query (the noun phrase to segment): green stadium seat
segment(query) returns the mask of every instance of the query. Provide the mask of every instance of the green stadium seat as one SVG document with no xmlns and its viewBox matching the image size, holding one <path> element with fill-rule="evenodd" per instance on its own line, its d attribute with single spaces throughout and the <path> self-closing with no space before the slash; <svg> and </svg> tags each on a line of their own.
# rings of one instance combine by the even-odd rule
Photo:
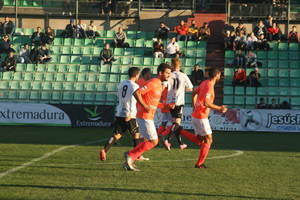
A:
<svg viewBox="0 0 300 200">
<path fill-rule="evenodd" d="M 278 76 L 281 78 L 288 78 L 289 76 L 289 70 L 285 69 L 280 69 L 278 72 Z M 279 81 L 280 82 L 282 79 Z"/>
<path fill-rule="evenodd" d="M 87 75 L 87 81 L 90 82 L 94 82 L 98 80 L 98 78 L 96 74 L 91 74 L 91 73 Z"/>
<path fill-rule="evenodd" d="M 300 70 L 290 70 L 290 77 L 293 78 L 300 78 Z"/>
<path fill-rule="evenodd" d="M 63 38 L 60 38 L 56 37 L 53 41 L 53 45 L 59 45 L 57 46 L 63 45 Z"/>
<path fill-rule="evenodd" d="M 106 100 L 106 94 L 102 93 L 97 93 L 95 99 L 96 102 L 105 102 Z"/>
<path fill-rule="evenodd" d="M 105 83 L 99 83 L 94 86 L 96 86 L 96 90 L 102 92 L 106 92 L 107 91 L 106 86 L 109 84 Z"/>
<path fill-rule="evenodd" d="M 300 89 L 298 88 L 289 88 L 290 90 L 290 95 L 293 96 L 300 96 Z"/>
<path fill-rule="evenodd" d="M 40 99 L 40 93 L 37 91 L 31 91 L 30 94 L 29 99 L 32 100 L 36 101 Z"/>
<path fill-rule="evenodd" d="M 100 47 L 104 47 L 104 41 L 100 39 L 97 39 L 95 42 L 95 46 Z"/>
<path fill-rule="evenodd" d="M 76 104 L 80 103 L 81 104 L 84 100 L 84 93 L 79 92 L 75 92 L 74 94 L 74 98 L 73 101 L 77 103 Z"/>
<path fill-rule="evenodd" d="M 21 89 L 24 90 L 30 90 L 31 88 L 31 82 L 27 81 L 22 81 L 20 84 Z"/>
<path fill-rule="evenodd" d="M 267 81 L 267 85 L 270 87 L 276 87 L 280 84 L 279 83 L 278 79 L 274 78 L 269 78 Z"/>
<path fill-rule="evenodd" d="M 146 38 L 146 32 L 142 31 L 137 31 L 136 36 L 137 39 L 144 38 Z"/>
<path fill-rule="evenodd" d="M 90 56 L 83 56 L 81 60 L 81 64 L 84 64 L 82 65 L 86 64 L 90 64 L 91 60 Z"/>
<path fill-rule="evenodd" d="M 75 83 L 75 90 L 78 91 L 84 91 L 85 87 L 84 89 L 84 83 Z"/>
<path fill-rule="evenodd" d="M 245 87 L 240 87 L 236 86 L 235 88 L 234 86 L 234 94 L 237 95 L 244 95 L 245 93 Z"/>
<path fill-rule="evenodd" d="M 31 73 L 25 73 L 23 77 L 23 80 L 30 81 L 34 80 L 33 79 L 33 74 Z"/>
<path fill-rule="evenodd" d="M 74 98 L 74 94 L 71 92 L 63 92 L 63 94 L 62 99 L 63 103 L 67 104 L 71 104 Z"/>
<path fill-rule="evenodd" d="M 59 91 L 63 90 L 63 83 L 59 82 L 55 82 L 51 84 L 53 85 L 52 86 L 53 90 L 58 90 Z"/>
<path fill-rule="evenodd" d="M 278 51 L 270 51 L 272 50 L 268 51 L 268 59 L 278 59 Z"/>
<path fill-rule="evenodd" d="M 190 49 L 186 50 L 185 55 L 185 57 L 197 57 L 196 51 L 194 50 L 188 50 Z"/>
<path fill-rule="evenodd" d="M 270 78 L 274 77 L 278 77 L 278 70 L 276 69 L 268 69 L 268 77 L 272 77 Z"/>
<path fill-rule="evenodd" d="M 67 74 L 66 77 L 66 81 L 70 82 L 74 82 L 76 79 L 76 74 L 72 73 L 71 74 Z"/>
<path fill-rule="evenodd" d="M 143 58 L 141 57 L 134 57 L 133 60 L 133 65 L 135 65 L 142 66 L 143 64 Z"/>
<path fill-rule="evenodd" d="M 93 54 L 94 48 L 88 47 L 83 47 L 82 50 L 82 54 L 87 55 Z"/>
<path fill-rule="evenodd" d="M 57 71 L 56 66 L 57 65 L 52 64 L 48 64 L 47 66 L 47 70 L 45 71 L 50 72 L 56 72 Z"/>
<path fill-rule="evenodd" d="M 114 38 L 115 34 L 115 31 L 111 30 L 107 30 L 109 31 L 106 31 L 105 37 L 108 38 Z"/>
<path fill-rule="evenodd" d="M 4 0 L 3 3 L 4 6 L 14 6 L 14 0 Z"/>
<path fill-rule="evenodd" d="M 4 90 L 9 89 L 9 82 L 7 81 L 0 81 L 0 89 Z"/>
<path fill-rule="evenodd" d="M 290 84 L 290 79 L 284 78 L 285 79 L 280 79 L 279 84 L 280 87 L 288 87 Z"/>
<path fill-rule="evenodd" d="M 99 82 L 107 82 L 109 80 L 109 76 L 106 74 L 100 74 L 99 77 Z"/>
<path fill-rule="evenodd" d="M 37 67 L 37 72 L 46 72 L 46 65 L 42 64 L 38 64 Z"/>
<path fill-rule="evenodd" d="M 21 100 L 25 101 L 23 100 L 29 100 L 29 95 L 31 94 L 27 91 L 19 91 L 18 99 Z"/>
<path fill-rule="evenodd" d="M 18 91 L 9 91 L 8 94 L 8 99 L 15 100 L 19 99 L 18 98 Z"/>
<path fill-rule="evenodd" d="M 285 51 L 289 49 L 289 44 L 285 42 L 282 42 L 278 43 L 278 50 L 283 51 Z"/>
<path fill-rule="evenodd" d="M 122 57 L 122 64 L 125 65 L 129 65 L 133 62 L 132 61 L 131 57 Z"/>
<path fill-rule="evenodd" d="M 193 67 L 184 67 L 183 69 L 184 73 L 188 74 L 186 75 L 191 75 L 193 70 Z"/>
<path fill-rule="evenodd" d="M 153 48 L 153 41 L 151 40 L 146 40 L 144 43 L 145 47 L 149 48 Z"/>
<path fill-rule="evenodd" d="M 294 106 L 300 106 L 300 97 L 292 97 L 291 100 L 291 105 Z"/>
<path fill-rule="evenodd" d="M 129 47 L 135 47 L 135 39 L 128 39 L 127 38 L 126 43 L 128 43 Z"/>
<path fill-rule="evenodd" d="M 64 54 L 71 54 L 72 50 L 72 48 L 67 46 L 65 46 L 61 48 L 61 53 Z"/>
<path fill-rule="evenodd" d="M 267 59 L 267 51 L 257 51 L 257 56 L 258 60 L 265 59 Z"/>
<path fill-rule="evenodd" d="M 82 54 L 83 48 L 79 47 L 73 47 L 72 50 L 72 55 L 74 55 L 77 54 L 75 55 Z"/>
<path fill-rule="evenodd" d="M 51 103 L 60 103 L 61 99 L 61 92 L 52 92 L 51 95 Z"/>
<path fill-rule="evenodd" d="M 157 66 L 164 62 L 164 59 L 160 58 L 154 58 L 154 66 Z"/>
<path fill-rule="evenodd" d="M 45 81 L 54 81 L 54 73 L 47 73 L 45 76 Z"/>
<path fill-rule="evenodd" d="M 248 96 L 252 96 L 256 95 L 257 91 L 257 88 L 255 87 L 247 87 L 246 90 L 246 95 Z"/>
<path fill-rule="evenodd" d="M 290 88 L 288 87 L 283 88 L 285 87 L 279 89 L 279 95 L 282 96 L 290 96 Z"/>
<path fill-rule="evenodd" d="M 289 68 L 294 69 L 300 69 L 300 61 L 289 61 Z"/>
<path fill-rule="evenodd" d="M 223 92 L 225 93 L 223 94 L 227 96 L 228 95 L 233 95 L 233 87 L 231 86 L 224 86 Z"/>
<path fill-rule="evenodd" d="M 100 62 L 99 57 L 96 57 L 95 56 L 91 57 L 92 59 L 91 60 L 91 64 L 94 65 L 98 64 L 99 66 Z"/>
<path fill-rule="evenodd" d="M 146 33 L 145 38 L 147 40 L 154 40 L 152 39 L 156 37 L 155 36 L 154 32 L 144 32 Z"/>
<path fill-rule="evenodd" d="M 116 103 L 115 102 L 117 101 L 117 97 L 115 93 L 108 93 L 106 96 L 106 102 Z"/>
<path fill-rule="evenodd" d="M 194 64 L 197 64 L 201 66 L 205 66 L 205 59 L 201 58 L 196 58 L 196 63 Z"/>
<path fill-rule="evenodd" d="M 84 39 L 77 39 L 77 37 L 74 41 L 74 46 L 84 46 L 84 41 L 85 43 Z"/>
<path fill-rule="evenodd" d="M 225 53 L 225 58 L 234 58 L 235 56 L 235 55 L 234 51 L 226 50 Z"/>
<path fill-rule="evenodd" d="M 278 61 L 276 60 L 268 60 L 268 68 L 278 68 Z"/>
<path fill-rule="evenodd" d="M 232 68 L 224 68 L 224 76 L 231 77 L 233 77 L 234 73 L 234 69 Z"/>
<path fill-rule="evenodd" d="M 42 90 L 52 90 L 52 83 L 50 82 L 43 82 L 42 85 Z"/>
<path fill-rule="evenodd" d="M 20 64 L 18 63 L 16 67 L 16 71 L 21 72 L 25 71 L 26 67 L 26 65 L 24 64 Z"/>
<path fill-rule="evenodd" d="M 78 75 L 77 81 L 84 82 L 87 80 L 86 74 L 80 73 Z"/>
<path fill-rule="evenodd" d="M 65 81 L 65 74 L 61 73 L 57 73 L 55 78 L 57 82 L 58 81 Z"/>
<path fill-rule="evenodd" d="M 269 42 L 270 49 L 274 51 L 274 50 L 278 50 L 278 42 Z"/>
<path fill-rule="evenodd" d="M 122 48 L 115 48 L 114 51 L 114 55 L 117 56 L 123 56 L 124 54 L 124 49 Z"/>
<path fill-rule="evenodd" d="M 40 99 L 44 102 L 50 102 L 51 100 L 51 92 L 46 91 L 42 91 L 40 95 L 41 95 Z"/>
<path fill-rule="evenodd" d="M 51 55 L 51 61 L 49 62 L 54 63 L 58 63 L 59 61 L 59 56 L 57 55 Z"/>
<path fill-rule="evenodd" d="M 27 64 L 26 68 L 26 72 L 35 72 L 36 71 L 35 68 L 35 64 Z"/>
<path fill-rule="evenodd" d="M 16 81 L 13 81 L 12 83 L 11 81 L 9 85 L 10 89 L 15 90 L 19 90 L 20 88 L 20 83 Z"/>
<path fill-rule="evenodd" d="M 184 66 L 187 66 L 192 67 L 196 64 L 196 60 L 193 58 L 186 58 L 184 62 Z"/>
<path fill-rule="evenodd" d="M 110 74 L 109 78 L 109 82 L 120 82 L 120 78 L 119 74 Z"/>
<path fill-rule="evenodd" d="M 16 81 L 18 81 L 22 80 L 22 73 L 20 72 L 16 72 L 13 74 L 13 78 L 12 79 Z"/>
<path fill-rule="evenodd" d="M 145 43 L 144 39 L 137 39 L 135 42 L 135 47 L 144 47 L 144 41 Z"/>
<path fill-rule="evenodd" d="M 224 77 L 224 85 L 232 85 L 232 77 Z"/>
<path fill-rule="evenodd" d="M 289 54 L 289 59 L 292 60 L 299 60 L 300 56 L 299 58 L 299 52 L 297 51 L 294 52 L 290 51 Z"/>
<path fill-rule="evenodd" d="M 197 48 L 206 49 L 207 47 L 207 42 L 205 41 L 199 41 L 197 44 Z"/>
<path fill-rule="evenodd" d="M 243 96 L 234 96 L 234 104 L 237 105 L 243 105 L 241 106 L 245 105 L 245 97 Z"/>
<path fill-rule="evenodd" d="M 184 41 L 179 41 L 177 42 L 178 44 L 180 49 L 182 49 L 186 47 L 186 42 Z"/>
<path fill-rule="evenodd" d="M 279 88 L 275 87 L 269 87 L 268 90 L 268 95 L 271 96 L 278 96 L 279 94 Z"/>
<path fill-rule="evenodd" d="M 197 42 L 193 41 L 187 41 L 186 47 L 189 48 L 196 48 L 197 46 Z"/>
<path fill-rule="evenodd" d="M 109 73 L 110 71 L 110 65 L 101 65 L 100 68 L 100 72 L 103 73 Z M 112 66 L 114 66 L 113 64 Z M 116 65 L 116 67 L 117 67 L 117 66 Z M 119 67 L 120 67 L 120 66 L 119 65 Z"/>
<path fill-rule="evenodd" d="M 292 51 L 298 51 L 299 49 L 299 44 L 297 43 L 289 43 L 289 50 Z"/>
<path fill-rule="evenodd" d="M 42 83 L 40 82 L 32 82 L 31 84 L 32 90 L 41 90 L 42 88 Z"/>
<path fill-rule="evenodd" d="M 62 36 L 62 35 L 65 30 L 57 29 L 56 28 L 55 33 L 56 37 L 58 37 Z M 63 45 L 63 40 L 62 41 L 61 45 L 62 43 Z M 60 38 L 62 39 L 64 38 Z"/>
<path fill-rule="evenodd" d="M 281 60 L 278 62 L 278 67 L 281 68 L 289 68 L 289 61 L 285 61 Z"/>
<path fill-rule="evenodd" d="M 79 70 L 79 65 L 71 65 L 67 67 L 68 72 L 71 73 L 77 73 Z"/>
<path fill-rule="evenodd" d="M 121 66 L 120 68 L 121 72 L 119 73 L 126 74 L 127 74 L 130 67 L 131 66 L 128 66 L 124 65 L 126 66 Z"/>
<path fill-rule="evenodd" d="M 153 66 L 153 64 L 154 62 L 152 57 L 145 57 L 143 63 L 144 66 Z"/>
<path fill-rule="evenodd" d="M 127 80 L 128 79 L 128 75 L 122 74 L 120 77 L 120 81 Z"/>
<path fill-rule="evenodd" d="M 95 47 L 96 48 L 91 48 L 91 52 L 94 56 L 95 55 L 99 56 L 101 52 L 102 49 Z"/>
<path fill-rule="evenodd" d="M 80 64 L 81 62 L 81 56 L 71 56 L 71 64 Z"/>
<path fill-rule="evenodd" d="M 73 45 L 73 39 L 71 38 L 64 38 L 64 44 L 65 46 L 69 46 Z"/>
<path fill-rule="evenodd" d="M 247 96 L 246 99 L 246 105 L 252 105 L 250 106 L 254 108 L 254 105 L 256 105 L 256 97 L 254 96 Z"/>
<path fill-rule="evenodd" d="M 57 72 L 62 73 L 64 73 L 68 71 L 68 69 L 67 65 L 58 65 L 57 68 Z"/>
<path fill-rule="evenodd" d="M 85 93 L 84 96 L 84 101 L 86 102 L 83 102 L 89 104 L 94 101 L 95 101 L 95 94 L 93 93 Z"/>
<path fill-rule="evenodd" d="M 106 85 L 106 91 L 113 91 L 113 92 L 117 91 L 118 83 L 117 84 L 115 83 L 110 83 Z"/>
<path fill-rule="evenodd" d="M 87 65 L 80 65 L 79 70 L 79 72 L 89 72 L 89 66 Z"/>
<path fill-rule="evenodd" d="M 84 45 L 87 46 L 93 46 L 94 44 L 94 40 L 93 39 L 85 38 L 84 41 Z"/>
<path fill-rule="evenodd" d="M 94 83 L 89 83 L 85 85 L 85 90 L 88 91 L 95 91 L 96 88 Z"/>
<path fill-rule="evenodd" d="M 70 59 L 71 61 L 70 56 L 63 55 L 61 56 L 60 57 L 60 63 L 63 64 L 70 64 Z"/>
<path fill-rule="evenodd" d="M 99 71 L 100 66 L 98 65 L 90 65 L 89 71 L 91 72 L 95 72 L 98 73 Z"/>
<path fill-rule="evenodd" d="M 203 50 L 199 49 L 201 50 L 196 50 L 196 57 L 201 57 L 205 58 L 206 56 L 206 50 Z"/>
<path fill-rule="evenodd" d="M 226 105 L 233 105 L 234 104 L 233 100 L 233 96 L 229 95 L 228 97 L 227 95 L 223 97 L 223 104 Z"/>
<path fill-rule="evenodd" d="M 37 81 L 43 81 L 44 79 L 44 73 L 35 73 L 34 76 L 34 80 Z"/>
<path fill-rule="evenodd" d="M 289 58 L 289 52 L 287 51 L 281 51 L 278 56 L 278 59 L 283 60 L 288 60 Z"/>
<path fill-rule="evenodd" d="M 118 65 L 112 65 L 111 68 L 110 72 L 113 73 L 120 73 L 121 71 L 121 67 Z"/>
</svg>

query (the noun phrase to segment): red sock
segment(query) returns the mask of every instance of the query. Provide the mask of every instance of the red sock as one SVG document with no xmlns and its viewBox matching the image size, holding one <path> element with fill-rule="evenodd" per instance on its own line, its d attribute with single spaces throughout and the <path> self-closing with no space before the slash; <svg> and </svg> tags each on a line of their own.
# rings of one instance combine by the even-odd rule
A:
<svg viewBox="0 0 300 200">
<path fill-rule="evenodd" d="M 210 149 L 210 145 L 206 143 L 203 143 L 201 146 L 198 160 L 196 164 L 197 165 L 199 166 L 200 165 L 204 163 Z"/>
<path fill-rule="evenodd" d="M 167 127 L 163 126 L 160 126 L 157 130 L 158 135 L 162 135 L 162 132 L 166 130 L 164 129 Z"/>
<path fill-rule="evenodd" d="M 168 135 L 171 131 L 172 125 L 164 128 L 166 129 L 159 134 L 163 136 L 164 136 Z"/>
<path fill-rule="evenodd" d="M 153 148 L 154 146 L 152 142 L 150 141 L 145 141 L 140 143 L 135 147 L 135 148 L 130 151 L 129 151 L 128 155 L 134 160 L 135 160 L 144 153 L 144 152 L 149 150 Z"/>
<path fill-rule="evenodd" d="M 197 145 L 199 145 L 199 146 L 203 144 L 196 135 L 189 132 L 183 129 L 180 131 L 180 135 L 184 136 L 185 137 L 189 140 Z"/>
</svg>

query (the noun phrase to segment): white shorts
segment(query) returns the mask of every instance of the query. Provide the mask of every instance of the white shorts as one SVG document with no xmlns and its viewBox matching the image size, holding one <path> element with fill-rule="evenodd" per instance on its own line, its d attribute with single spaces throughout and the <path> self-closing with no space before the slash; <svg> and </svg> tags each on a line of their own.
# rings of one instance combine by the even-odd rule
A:
<svg viewBox="0 0 300 200">
<path fill-rule="evenodd" d="M 192 117 L 192 124 L 196 135 L 204 136 L 207 135 L 212 134 L 212 132 L 209 121 L 208 119 L 200 119 Z"/>
<path fill-rule="evenodd" d="M 136 120 L 138 124 L 140 133 L 143 138 L 150 140 L 154 140 L 158 139 L 158 137 L 155 125 L 153 120 L 148 120 L 137 118 Z"/>
<path fill-rule="evenodd" d="M 170 112 L 162 112 L 161 114 L 162 118 L 161 116 L 161 122 L 172 122 L 172 120 L 173 120 Z"/>
</svg>

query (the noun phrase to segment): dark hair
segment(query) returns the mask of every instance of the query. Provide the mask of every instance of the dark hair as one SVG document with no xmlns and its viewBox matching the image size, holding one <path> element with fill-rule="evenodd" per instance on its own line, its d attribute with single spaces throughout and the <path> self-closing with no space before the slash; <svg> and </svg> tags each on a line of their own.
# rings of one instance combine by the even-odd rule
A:
<svg viewBox="0 0 300 200">
<path fill-rule="evenodd" d="M 210 78 L 214 78 L 217 74 L 221 73 L 220 70 L 219 70 L 215 68 L 212 68 L 208 70 L 209 79 Z"/>
<path fill-rule="evenodd" d="M 158 67 L 157 70 L 157 74 L 160 72 L 165 72 L 166 69 L 170 69 L 171 71 L 171 66 L 169 64 L 165 63 L 161 63 Z"/>
<path fill-rule="evenodd" d="M 151 73 L 151 69 L 149 68 L 144 68 L 141 73 L 142 76 L 144 77 L 146 74 Z"/>
<path fill-rule="evenodd" d="M 132 67 L 130 68 L 129 68 L 128 72 L 128 76 L 131 78 L 136 76 L 140 71 L 141 70 L 137 67 Z"/>
</svg>

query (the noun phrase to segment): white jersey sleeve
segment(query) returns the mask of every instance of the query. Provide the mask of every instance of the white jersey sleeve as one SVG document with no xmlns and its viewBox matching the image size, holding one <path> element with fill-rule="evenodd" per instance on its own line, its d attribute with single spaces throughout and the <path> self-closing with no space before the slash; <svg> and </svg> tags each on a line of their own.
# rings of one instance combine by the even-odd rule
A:
<svg viewBox="0 0 300 200">
<path fill-rule="evenodd" d="M 118 97 L 119 103 L 117 107 L 116 116 L 119 117 L 128 117 L 135 118 L 137 113 L 136 104 L 137 103 L 135 98 L 133 95 L 133 93 L 140 87 L 134 82 L 129 80 L 125 80 L 121 82 L 118 87 Z"/>
<path fill-rule="evenodd" d="M 190 80 L 187 75 L 181 72 L 180 72 L 174 71 L 176 72 L 172 72 L 172 74 L 168 82 L 169 83 L 168 92 L 167 102 L 170 103 L 174 103 L 178 106 L 180 105 L 184 105 L 185 101 L 185 95 L 186 89 L 192 89 L 193 87 L 193 86 Z"/>
</svg>

